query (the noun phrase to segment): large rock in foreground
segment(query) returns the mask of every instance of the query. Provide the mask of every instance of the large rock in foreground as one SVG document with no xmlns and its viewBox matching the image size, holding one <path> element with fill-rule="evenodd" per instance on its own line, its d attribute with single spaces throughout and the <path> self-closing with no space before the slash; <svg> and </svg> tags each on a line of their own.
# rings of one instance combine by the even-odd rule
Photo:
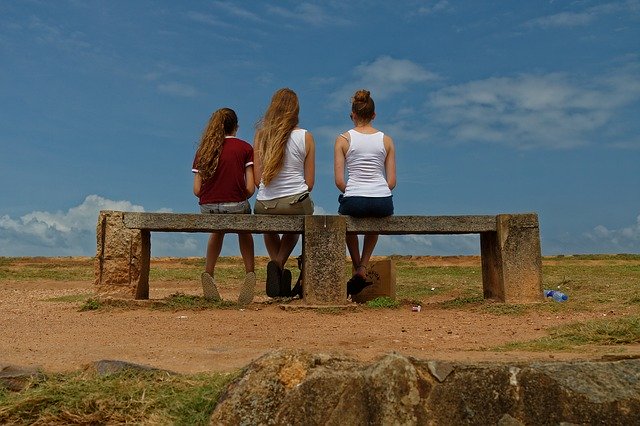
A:
<svg viewBox="0 0 640 426">
<path fill-rule="evenodd" d="M 264 356 L 248 366 L 241 378 L 232 384 L 220 400 L 212 416 L 211 424 L 376 425 L 472 424 L 485 425 L 557 424 L 562 423 L 640 425 L 640 359 L 600 362 L 553 362 L 521 364 L 493 363 L 470 365 L 418 360 L 395 354 L 388 355 L 374 363 L 365 364 L 346 357 L 312 354 L 300 351 L 278 351 Z"/>
</svg>

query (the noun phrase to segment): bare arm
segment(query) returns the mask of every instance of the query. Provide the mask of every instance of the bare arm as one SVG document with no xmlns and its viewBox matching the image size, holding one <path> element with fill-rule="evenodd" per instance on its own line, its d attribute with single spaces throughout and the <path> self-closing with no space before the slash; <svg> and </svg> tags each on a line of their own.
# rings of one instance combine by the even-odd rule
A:
<svg viewBox="0 0 640 426">
<path fill-rule="evenodd" d="M 345 167 L 345 154 L 348 149 L 348 143 L 345 137 L 340 134 L 336 139 L 334 147 L 334 178 L 336 187 L 343 193 L 344 193 L 346 189 L 345 172 L 344 165 Z"/>
<path fill-rule="evenodd" d="M 199 197 L 201 191 L 202 185 L 202 179 L 199 173 L 194 173 L 193 194 L 197 197 Z"/>
<path fill-rule="evenodd" d="M 384 140 L 385 150 L 387 151 L 387 155 L 385 161 L 385 170 L 386 178 L 388 185 L 389 189 L 393 190 L 396 185 L 396 168 L 395 151 L 395 147 L 392 138 L 385 135 Z"/>
<path fill-rule="evenodd" d="M 247 197 L 251 197 L 254 193 L 256 187 L 254 177 L 254 169 L 253 165 L 248 165 L 250 166 L 245 167 L 245 173 L 246 193 Z"/>
<path fill-rule="evenodd" d="M 262 175 L 262 168 L 261 147 L 260 142 L 254 137 L 254 154 L 253 175 L 254 183 L 255 187 L 259 187 Z"/>
<path fill-rule="evenodd" d="M 305 134 L 305 146 L 306 154 L 304 162 L 304 176 L 305 182 L 308 186 L 308 190 L 311 191 L 313 188 L 315 180 L 315 144 L 314 139 L 311 132 L 307 131 Z"/>
</svg>

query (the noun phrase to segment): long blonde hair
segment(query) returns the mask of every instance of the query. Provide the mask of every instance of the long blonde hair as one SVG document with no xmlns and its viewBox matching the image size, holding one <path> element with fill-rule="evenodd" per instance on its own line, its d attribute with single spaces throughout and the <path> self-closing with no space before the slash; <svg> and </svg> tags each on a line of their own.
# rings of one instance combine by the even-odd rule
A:
<svg viewBox="0 0 640 426">
<path fill-rule="evenodd" d="M 257 124 L 256 141 L 259 142 L 259 154 L 262 160 L 262 181 L 267 186 L 277 175 L 283 167 L 286 144 L 293 129 L 298 125 L 299 119 L 299 105 L 298 98 L 295 92 L 288 88 L 282 88 L 275 92 L 271 100 L 271 102 L 264 116 Z"/>
<path fill-rule="evenodd" d="M 200 143 L 196 153 L 196 167 L 203 180 L 211 178 L 214 174 L 217 167 L 223 144 L 226 136 L 234 133 L 238 126 L 238 120 L 235 111 L 229 108 L 221 108 L 212 114 L 206 127 L 202 135 Z"/>
</svg>

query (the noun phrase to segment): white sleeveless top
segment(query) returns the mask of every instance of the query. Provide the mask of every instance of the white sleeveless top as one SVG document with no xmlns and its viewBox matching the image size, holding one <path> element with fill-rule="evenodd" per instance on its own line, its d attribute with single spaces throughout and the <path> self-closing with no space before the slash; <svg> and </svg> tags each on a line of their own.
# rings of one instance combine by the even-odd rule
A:
<svg viewBox="0 0 640 426">
<path fill-rule="evenodd" d="M 305 141 L 306 129 L 294 129 L 291 133 L 285 148 L 284 164 L 281 170 L 267 186 L 261 181 L 258 189 L 257 200 L 268 200 L 302 193 L 309 190 L 304 178 L 304 163 L 306 156 Z"/>
<path fill-rule="evenodd" d="M 346 165 L 348 173 L 348 178 L 344 196 L 386 197 L 391 196 L 391 191 L 388 186 L 385 175 L 385 161 L 387 154 L 383 141 L 384 135 L 381 131 L 373 134 L 366 134 L 360 133 L 352 129 L 348 131 L 350 138 L 349 148 L 346 154 Z"/>
</svg>

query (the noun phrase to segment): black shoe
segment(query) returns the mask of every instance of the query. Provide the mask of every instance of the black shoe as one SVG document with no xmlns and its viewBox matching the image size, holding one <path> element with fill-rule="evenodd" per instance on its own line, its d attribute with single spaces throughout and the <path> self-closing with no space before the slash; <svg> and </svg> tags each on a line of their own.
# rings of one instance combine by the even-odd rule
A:
<svg viewBox="0 0 640 426">
<path fill-rule="evenodd" d="M 280 285 L 280 292 L 279 296 L 284 297 L 291 297 L 292 295 L 291 285 L 292 277 L 291 271 L 287 269 L 283 269 L 282 273 L 279 285 Z"/>
<path fill-rule="evenodd" d="M 267 265 L 266 290 L 267 296 L 272 297 L 278 297 L 281 292 L 280 285 L 282 273 L 278 265 L 275 261 L 269 261 Z"/>
<path fill-rule="evenodd" d="M 298 280 L 298 281 L 295 285 L 291 291 L 291 297 L 295 297 L 297 296 L 301 299 L 303 299 L 303 295 L 302 290 L 301 280 Z"/>
<path fill-rule="evenodd" d="M 373 284 L 373 282 L 367 280 L 360 275 L 356 274 L 347 282 L 347 295 L 356 295 L 362 291 L 365 288 Z"/>
</svg>

